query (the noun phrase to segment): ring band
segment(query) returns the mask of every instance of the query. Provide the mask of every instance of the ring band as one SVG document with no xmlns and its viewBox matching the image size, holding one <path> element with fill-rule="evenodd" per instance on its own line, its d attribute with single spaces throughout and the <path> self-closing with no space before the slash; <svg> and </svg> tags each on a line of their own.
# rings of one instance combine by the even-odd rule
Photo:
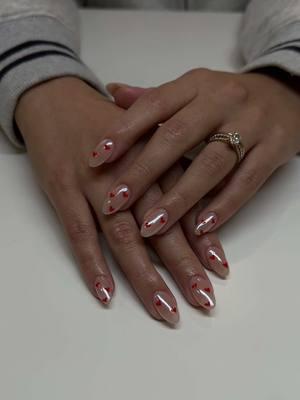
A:
<svg viewBox="0 0 300 400">
<path fill-rule="evenodd" d="M 212 135 L 207 139 L 207 143 L 209 143 L 219 141 L 223 142 L 229 145 L 235 152 L 237 156 L 237 162 L 240 163 L 244 157 L 245 155 L 245 149 L 243 143 L 242 145 L 241 135 L 237 132 L 231 132 L 227 133 L 216 133 Z"/>
</svg>

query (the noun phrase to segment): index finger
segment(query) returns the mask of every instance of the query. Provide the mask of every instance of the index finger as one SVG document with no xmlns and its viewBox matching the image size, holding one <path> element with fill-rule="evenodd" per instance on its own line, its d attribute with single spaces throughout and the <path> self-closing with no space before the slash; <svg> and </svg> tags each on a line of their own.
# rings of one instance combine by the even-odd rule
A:
<svg viewBox="0 0 300 400">
<path fill-rule="evenodd" d="M 128 150 L 139 138 L 150 131 L 160 123 L 166 120 L 192 100 L 195 95 L 195 90 L 190 89 L 183 78 L 178 78 L 177 80 L 169 82 L 158 87 L 148 90 L 125 112 L 121 116 L 114 124 L 106 136 L 95 148 L 91 153 L 89 159 L 89 167 L 97 167 L 106 162 L 113 162 Z"/>
</svg>

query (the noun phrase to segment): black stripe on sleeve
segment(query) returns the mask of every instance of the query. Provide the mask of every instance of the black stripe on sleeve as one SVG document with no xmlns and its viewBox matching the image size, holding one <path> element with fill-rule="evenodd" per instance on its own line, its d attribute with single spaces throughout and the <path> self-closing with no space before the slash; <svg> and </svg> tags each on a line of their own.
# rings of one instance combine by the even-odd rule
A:
<svg viewBox="0 0 300 400">
<path fill-rule="evenodd" d="M 64 52 L 57 50 L 44 50 L 46 51 L 42 51 L 27 55 L 19 59 L 12 62 L 6 66 L 1 70 L 0 71 L 0 82 L 8 72 L 20 65 L 31 61 L 36 59 L 41 58 L 48 56 L 56 55 L 68 58 L 70 58 L 80 63 L 80 60 L 76 57 Z"/>
<path fill-rule="evenodd" d="M 66 50 L 75 56 L 75 54 L 73 50 L 67 46 L 63 45 L 63 44 L 52 41 L 40 40 L 31 40 L 33 41 L 28 41 L 15 46 L 7 50 L 1 54 L 0 55 L 0 62 L 1 62 L 7 58 L 25 49 L 32 47 L 45 45 L 52 46 Z"/>
<path fill-rule="evenodd" d="M 284 42 L 281 43 L 273 46 L 269 48 L 266 52 L 267 53 L 272 52 L 276 50 L 280 50 L 287 47 L 290 47 L 290 45 L 296 45 L 300 46 L 300 37 L 299 39 L 295 39 Z"/>
<path fill-rule="evenodd" d="M 276 49 L 273 49 L 272 51 L 268 51 L 267 53 L 264 54 L 266 55 L 274 53 L 278 51 L 292 51 L 298 53 L 300 53 L 300 45 L 298 46 L 288 46 Z"/>
</svg>

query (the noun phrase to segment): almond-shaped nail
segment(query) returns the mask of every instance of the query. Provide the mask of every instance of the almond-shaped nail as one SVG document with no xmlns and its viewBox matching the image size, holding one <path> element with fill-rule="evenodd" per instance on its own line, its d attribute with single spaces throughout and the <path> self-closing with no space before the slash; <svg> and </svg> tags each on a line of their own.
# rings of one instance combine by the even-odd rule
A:
<svg viewBox="0 0 300 400">
<path fill-rule="evenodd" d="M 157 233 L 167 224 L 168 220 L 168 214 L 166 210 L 164 209 L 158 209 L 149 215 L 144 221 L 141 228 L 141 235 L 144 237 L 149 237 L 154 235 Z"/>
<path fill-rule="evenodd" d="M 209 247 L 207 251 L 207 260 L 212 270 L 213 270 L 219 275 L 224 278 L 228 276 L 229 272 L 229 266 L 224 253 L 222 250 L 216 247 Z"/>
<path fill-rule="evenodd" d="M 98 276 L 95 281 L 95 286 L 94 284 L 96 294 L 99 299 L 103 304 L 108 305 L 110 302 L 112 298 L 112 291 L 113 293 L 112 285 L 109 279 L 104 276 Z"/>
<path fill-rule="evenodd" d="M 201 235 L 208 232 L 216 225 L 217 221 L 217 216 L 214 212 L 210 212 L 208 213 L 202 217 L 200 219 L 197 225 L 196 225 L 194 233 L 197 235 Z"/>
<path fill-rule="evenodd" d="M 190 280 L 190 286 L 191 292 L 194 298 L 198 304 L 202 307 L 207 310 L 210 310 L 215 307 L 216 302 L 213 288 L 211 284 L 208 280 L 209 279 L 204 278 L 199 275 L 195 275 L 197 276 L 193 276 Z"/>
<path fill-rule="evenodd" d="M 128 201 L 130 196 L 130 192 L 129 188 L 125 185 L 119 185 L 118 187 L 113 190 L 109 192 L 104 202 L 102 211 L 105 215 L 109 215 L 114 213 L 121 209 Z"/>
<path fill-rule="evenodd" d="M 173 297 L 171 297 L 168 293 L 161 291 L 157 291 L 159 292 L 156 292 L 153 298 L 153 303 L 159 315 L 166 321 L 171 324 L 176 324 L 179 320 L 179 314 L 176 302 Z"/>
<path fill-rule="evenodd" d="M 112 140 L 110 139 L 104 139 L 104 140 L 100 142 L 90 155 L 89 160 L 89 166 L 93 168 L 101 165 L 107 161 L 109 159 L 113 152 L 114 148 L 114 144 Z"/>
</svg>

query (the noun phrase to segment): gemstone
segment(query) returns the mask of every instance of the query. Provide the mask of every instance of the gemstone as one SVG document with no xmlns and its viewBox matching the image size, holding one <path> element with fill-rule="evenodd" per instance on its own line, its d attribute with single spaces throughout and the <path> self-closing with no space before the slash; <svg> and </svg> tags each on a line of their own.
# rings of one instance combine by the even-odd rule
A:
<svg viewBox="0 0 300 400">
<path fill-rule="evenodd" d="M 239 145 L 240 143 L 240 137 L 239 133 L 232 133 L 230 136 L 230 141 L 232 145 Z"/>
</svg>

